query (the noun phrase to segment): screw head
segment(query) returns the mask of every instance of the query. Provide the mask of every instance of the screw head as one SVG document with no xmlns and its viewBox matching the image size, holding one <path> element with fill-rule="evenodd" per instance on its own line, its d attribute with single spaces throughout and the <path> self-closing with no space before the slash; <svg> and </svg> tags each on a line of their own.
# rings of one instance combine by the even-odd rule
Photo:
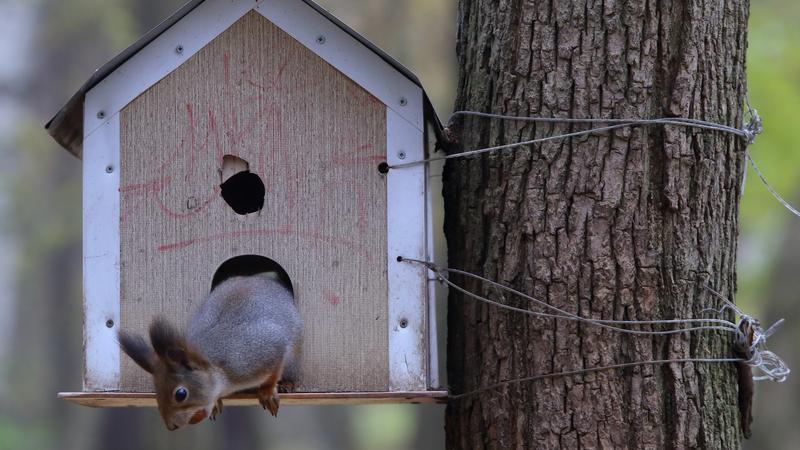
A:
<svg viewBox="0 0 800 450">
<path fill-rule="evenodd" d="M 108 173 L 112 173 L 114 171 L 114 167 L 112 165 L 108 165 L 105 169 L 106 172 Z"/>
<path fill-rule="evenodd" d="M 96 117 L 99 119 L 104 119 L 106 115 L 104 111 L 102 110 L 101 110 L 97 112 Z"/>
<path fill-rule="evenodd" d="M 184 50 L 184 47 L 181 45 L 177 45 L 175 49 L 175 52 L 178 54 L 182 54 Z"/>
<path fill-rule="evenodd" d="M 399 159 L 401 159 L 402 160 L 406 158 L 406 153 L 403 151 L 399 151 L 397 155 Z"/>
<path fill-rule="evenodd" d="M 408 320 L 404 318 L 400 320 L 399 324 L 401 328 L 406 328 L 408 325 Z"/>
<path fill-rule="evenodd" d="M 401 97 L 399 100 L 400 107 L 401 106 L 406 106 L 408 104 L 408 100 L 404 97 Z"/>
<path fill-rule="evenodd" d="M 326 36 L 324 35 L 318 35 L 316 38 L 316 42 L 320 45 L 321 45 L 325 44 L 326 40 Z"/>
<path fill-rule="evenodd" d="M 112 319 L 108 319 L 106 322 L 107 329 L 108 328 L 113 328 L 114 324 L 114 321 Z"/>
</svg>

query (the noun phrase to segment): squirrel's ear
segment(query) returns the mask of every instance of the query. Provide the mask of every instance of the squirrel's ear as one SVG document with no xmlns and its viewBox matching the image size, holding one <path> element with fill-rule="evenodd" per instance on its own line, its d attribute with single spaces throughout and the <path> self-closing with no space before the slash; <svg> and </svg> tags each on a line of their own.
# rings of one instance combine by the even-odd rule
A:
<svg viewBox="0 0 800 450">
<path fill-rule="evenodd" d="M 183 347 L 183 340 L 171 323 L 162 317 L 158 317 L 154 319 L 149 328 L 149 334 L 152 345 L 155 352 L 159 357 L 166 358 L 169 350 Z"/>
<path fill-rule="evenodd" d="M 149 373 L 153 373 L 154 367 L 157 357 L 154 351 L 145 341 L 141 336 L 131 334 L 124 332 L 120 332 L 118 337 L 121 349 L 137 363 L 141 367 Z"/>
<path fill-rule="evenodd" d="M 209 366 L 208 362 L 201 356 L 189 348 L 184 339 L 168 321 L 163 318 L 156 318 L 150 326 L 150 339 L 156 354 L 171 367 L 174 369 L 181 366 L 187 370 L 193 370 L 205 368 Z"/>
</svg>

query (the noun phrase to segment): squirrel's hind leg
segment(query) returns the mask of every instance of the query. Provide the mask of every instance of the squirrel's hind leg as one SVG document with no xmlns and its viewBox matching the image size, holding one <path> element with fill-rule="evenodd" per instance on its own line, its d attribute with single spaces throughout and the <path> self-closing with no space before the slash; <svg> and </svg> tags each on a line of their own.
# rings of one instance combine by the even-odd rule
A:
<svg viewBox="0 0 800 450">
<path fill-rule="evenodd" d="M 281 378 L 283 370 L 283 360 L 280 364 L 274 371 L 269 374 L 264 382 L 259 386 L 258 393 L 259 402 L 263 408 L 269 411 L 271 415 L 276 417 L 279 406 L 280 399 L 277 387 L 277 383 Z"/>
<path fill-rule="evenodd" d="M 223 403 L 221 398 L 218 398 L 215 405 L 213 408 L 211 413 L 210 418 L 213 422 L 216 418 L 222 412 L 223 408 Z"/>
</svg>

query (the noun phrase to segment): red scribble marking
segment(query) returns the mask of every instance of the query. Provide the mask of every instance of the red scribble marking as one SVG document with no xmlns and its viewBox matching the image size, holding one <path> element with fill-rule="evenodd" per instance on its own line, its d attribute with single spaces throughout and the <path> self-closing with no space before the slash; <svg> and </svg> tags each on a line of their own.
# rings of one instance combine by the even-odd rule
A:
<svg viewBox="0 0 800 450">
<path fill-rule="evenodd" d="M 221 240 L 231 237 L 251 236 L 260 235 L 273 235 L 271 234 L 286 235 L 291 234 L 290 230 L 286 228 L 281 228 L 277 229 L 248 230 L 222 233 L 187 240 L 170 244 L 165 244 L 158 247 L 158 250 L 162 252 L 168 252 L 189 247 L 199 243 L 204 243 Z"/>
<path fill-rule="evenodd" d="M 281 82 L 284 71 L 288 64 L 288 61 L 281 64 L 276 72 L 270 81 L 270 88 L 274 90 L 281 90 L 282 87 Z M 253 80 L 252 70 L 252 66 L 246 67 L 248 73 L 248 77 L 244 79 L 250 85 L 259 89 L 265 92 L 269 90 L 261 84 L 257 83 Z"/>
<path fill-rule="evenodd" d="M 366 211 L 366 196 L 363 190 L 359 186 L 356 190 L 356 203 L 358 219 L 357 223 L 357 227 L 359 231 L 363 233 L 367 230 Z"/>
<path fill-rule="evenodd" d="M 381 162 L 386 161 L 386 154 L 378 153 L 369 154 L 374 148 L 373 144 L 369 143 L 358 145 L 353 142 L 350 138 L 344 138 L 335 144 L 337 148 L 333 151 L 333 155 L 328 162 L 329 165 L 344 167 L 357 167 L 365 164 L 370 165 Z"/>
<path fill-rule="evenodd" d="M 227 51 L 223 55 L 224 80 L 225 84 L 225 85 L 229 85 L 230 81 L 230 55 Z"/>
<path fill-rule="evenodd" d="M 219 187 L 214 183 L 205 195 L 200 195 L 198 207 L 186 212 L 181 208 L 177 210 L 166 203 L 166 199 L 171 197 L 167 190 L 179 188 L 178 181 L 189 183 L 197 176 L 199 155 L 206 153 L 213 149 L 217 167 L 204 167 L 205 173 L 199 175 L 206 179 L 214 179 L 222 162 L 226 146 L 228 153 L 238 155 L 238 149 L 243 141 L 251 136 L 258 129 L 258 125 L 263 124 L 265 131 L 276 128 L 275 133 L 281 136 L 280 120 L 264 121 L 265 113 L 269 112 L 273 119 L 280 115 L 279 106 L 260 93 L 246 99 L 245 104 L 258 104 L 257 110 L 246 117 L 241 116 L 237 113 L 241 108 L 241 104 L 233 104 L 240 98 L 231 79 L 230 55 L 226 53 L 223 57 L 224 84 L 219 99 L 220 105 L 207 107 L 205 133 L 202 139 L 198 137 L 200 125 L 195 105 L 191 103 L 185 104 L 186 118 L 185 135 L 155 171 L 157 176 L 153 179 L 120 187 L 120 192 L 125 198 L 125 210 L 120 212 L 122 221 L 145 204 L 153 204 L 169 219 L 181 219 L 195 216 L 202 212 L 219 197 Z M 283 63 L 269 83 L 272 88 L 280 87 L 280 77 L 288 63 Z M 261 87 L 264 94 L 271 89 Z M 254 76 L 250 67 L 250 77 Z M 221 127 L 218 117 L 222 118 Z"/>
<path fill-rule="evenodd" d="M 176 213 L 165 205 L 161 197 L 156 197 L 156 202 L 159 208 L 165 215 L 174 219 L 177 218 L 183 218 L 192 216 L 203 210 L 213 202 L 219 198 L 221 190 L 220 187 L 215 185 L 213 189 L 215 194 L 207 198 L 197 207 L 192 209 L 186 213 Z"/>
<path fill-rule="evenodd" d="M 316 171 L 302 163 L 293 138 L 288 140 L 284 129 L 286 118 L 280 102 L 296 103 L 297 114 L 304 117 L 311 105 L 297 103 L 303 96 L 303 91 L 317 87 L 302 82 L 302 78 L 289 78 L 289 62 L 284 62 L 270 71 L 262 69 L 258 61 L 245 62 L 226 53 L 222 59 L 221 70 L 224 83 L 210 103 L 186 103 L 183 117 L 182 138 L 173 148 L 163 152 L 153 151 L 153 155 L 161 159 L 146 171 L 153 178 L 119 187 L 124 200 L 121 221 L 143 208 L 158 211 L 165 217 L 172 220 L 196 218 L 202 212 L 210 209 L 221 196 L 217 182 L 224 154 L 240 155 L 244 146 L 256 146 L 258 160 L 250 169 L 264 177 L 268 208 L 279 204 L 282 209 L 265 212 L 275 217 L 270 219 L 276 225 L 271 228 L 253 228 L 195 237 L 178 242 L 166 242 L 156 248 L 163 253 L 225 239 L 254 236 L 297 236 L 299 245 L 317 248 L 330 246 L 362 257 L 374 263 L 373 248 L 356 238 L 349 240 L 325 234 L 320 220 L 320 228 L 299 232 L 291 222 L 307 215 L 298 209 L 305 208 L 300 202 L 300 191 L 304 196 L 315 195 L 302 187 L 306 176 L 322 177 L 322 187 L 316 196 L 321 199 L 328 192 L 334 192 L 339 198 L 351 198 L 355 207 L 346 212 L 336 210 L 333 202 L 315 202 L 318 216 L 345 222 L 362 234 L 368 229 L 367 191 L 349 176 L 342 177 L 342 170 L 376 164 L 385 160 L 385 155 L 377 153 L 373 144 L 360 142 L 353 136 L 339 136 L 326 143 L 319 167 L 336 170 Z M 353 93 L 357 100 L 377 101 L 373 97 L 360 91 Z M 191 210 L 183 204 L 187 195 L 194 197 Z M 197 195 L 197 181 L 210 185 Z"/>
<path fill-rule="evenodd" d="M 157 247 L 158 251 L 163 252 L 169 252 L 190 247 L 194 245 L 223 240 L 227 238 L 234 238 L 246 236 L 261 236 L 278 235 L 287 236 L 291 235 L 310 240 L 315 244 L 321 243 L 334 245 L 342 247 L 347 250 L 363 257 L 369 262 L 374 262 L 375 259 L 368 247 L 361 242 L 347 240 L 337 236 L 324 235 L 319 232 L 299 232 L 286 227 L 272 229 L 254 229 L 222 233 L 206 236 L 198 237 L 183 241 L 173 243 L 163 244 Z"/>
<path fill-rule="evenodd" d="M 121 194 L 125 194 L 132 191 L 142 190 L 150 192 L 159 190 L 164 186 L 162 185 L 168 184 L 171 180 L 169 177 L 165 177 L 159 180 L 153 180 L 146 183 L 135 184 L 131 184 L 120 188 L 118 190 Z"/>
<path fill-rule="evenodd" d="M 190 177 L 194 174 L 194 170 L 197 150 L 196 143 L 196 135 L 194 127 L 195 121 L 194 117 L 192 104 L 188 103 L 186 106 L 187 113 L 190 126 L 190 144 L 189 159 L 188 166 L 186 172 L 185 181 L 189 181 Z"/>
<path fill-rule="evenodd" d="M 339 166 L 352 167 L 359 166 L 365 163 L 372 164 L 382 162 L 386 160 L 386 155 L 380 154 L 364 155 L 362 154 L 373 149 L 373 144 L 364 144 L 350 151 L 337 151 L 333 157 L 329 161 L 330 165 Z"/>
<path fill-rule="evenodd" d="M 333 306 L 337 306 L 341 301 L 339 297 L 334 293 L 330 291 L 326 290 L 323 291 L 323 296 L 326 302 L 327 302 Z"/>
</svg>

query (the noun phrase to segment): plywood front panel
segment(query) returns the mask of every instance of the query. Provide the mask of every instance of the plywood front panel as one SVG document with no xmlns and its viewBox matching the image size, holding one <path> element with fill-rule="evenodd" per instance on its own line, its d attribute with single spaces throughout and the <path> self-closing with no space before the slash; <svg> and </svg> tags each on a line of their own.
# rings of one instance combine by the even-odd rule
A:
<svg viewBox="0 0 800 450">
<path fill-rule="evenodd" d="M 258 14 L 249 13 L 176 70 L 129 104 L 120 114 L 121 328 L 144 334 L 153 315 L 166 315 L 182 327 L 209 288 L 214 272 L 226 259 L 243 254 L 265 255 L 281 264 L 291 276 L 305 325 L 299 391 L 369 391 L 388 389 L 386 243 L 386 180 L 376 169 L 386 155 L 386 106 Z M 266 185 L 264 210 L 244 216 L 236 214 L 219 195 L 224 155 L 241 157 Z M 125 391 L 151 391 L 149 376 L 124 356 L 121 361 L 121 388 Z"/>
</svg>

